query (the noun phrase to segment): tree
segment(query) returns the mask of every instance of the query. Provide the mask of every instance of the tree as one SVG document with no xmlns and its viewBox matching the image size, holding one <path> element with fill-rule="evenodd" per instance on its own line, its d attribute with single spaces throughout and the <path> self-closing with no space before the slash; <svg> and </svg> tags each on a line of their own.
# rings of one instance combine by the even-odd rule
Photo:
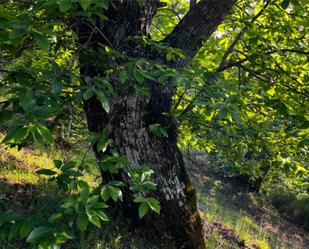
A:
<svg viewBox="0 0 309 249">
<path fill-rule="evenodd" d="M 270 49 L 261 48 L 258 43 L 258 35 L 252 37 L 249 31 L 270 5 L 280 14 L 289 6 L 290 1 L 283 1 L 278 8 L 276 1 L 245 2 L 234 11 L 233 20 L 224 25 L 222 34 L 231 33 L 229 39 L 222 38 L 221 43 L 216 44 L 216 37 L 210 37 L 226 18 L 237 0 L 212 0 L 190 1 L 190 7 L 185 0 L 179 9 L 175 6 L 168 6 L 157 0 L 133 1 L 66 0 L 50 1 L 8 1 L 6 6 L 1 4 L 1 32 L 2 56 L 8 58 L 19 58 L 2 71 L 7 74 L 6 83 L 20 94 L 3 103 L 3 119 L 8 126 L 16 126 L 4 141 L 15 143 L 27 137 L 30 130 L 37 144 L 51 141 L 49 131 L 42 127 L 44 120 L 56 114 L 68 99 L 82 104 L 90 131 L 101 135 L 107 139 L 93 142 L 93 149 L 98 160 L 102 160 L 114 150 L 128 158 L 130 167 L 145 165 L 154 170 L 153 179 L 159 188 L 150 194 L 159 199 L 161 206 L 161 216 L 150 215 L 147 221 L 164 233 L 170 230 L 179 248 L 204 248 L 202 223 L 196 206 L 195 191 L 186 172 L 181 154 L 177 144 L 179 122 L 183 120 L 182 131 L 190 128 L 190 133 L 199 136 L 205 131 L 204 121 L 216 117 L 199 143 L 209 142 L 206 148 L 230 146 L 230 150 L 222 150 L 227 158 L 238 159 L 240 154 L 248 155 L 242 139 L 250 140 L 258 148 L 256 153 L 262 152 L 256 138 L 251 136 L 252 126 L 259 126 L 257 114 L 255 120 L 243 118 L 249 113 L 249 99 L 260 98 L 250 93 L 261 88 L 259 83 L 272 81 L 265 72 L 260 72 L 261 66 L 256 62 L 265 56 L 280 52 L 280 48 Z M 176 13 L 177 20 L 166 36 L 149 31 L 157 24 L 158 30 L 167 23 L 156 20 L 157 12 L 162 9 Z M 124 199 L 121 208 L 130 216 L 136 217 L 137 208 L 129 188 L 123 187 Z M 120 171 L 116 176 L 101 168 L 103 181 L 120 180 L 128 183 L 128 177 Z M 295 60 L 302 60 L 306 50 L 289 48 L 281 49 L 283 53 L 292 52 Z M 268 101 L 267 105 L 284 112 L 283 95 L 279 100 Z M 284 72 L 284 68 L 273 69 L 275 62 L 269 59 L 269 71 L 273 70 L 277 76 Z M 267 86 L 263 90 L 272 98 L 274 88 Z M 254 82 L 250 91 L 240 87 L 250 81 Z M 251 123 L 245 136 L 241 126 L 246 122 Z M 288 84 L 288 88 L 302 94 L 304 90 Z M 25 119 L 11 118 L 16 111 L 21 113 Z M 204 54 L 215 49 L 215 54 L 210 59 Z M 299 4 L 291 1 L 300 15 Z M 230 90 L 225 86 L 225 82 L 231 82 Z M 30 52 L 35 47 L 43 51 Z M 231 32 L 240 28 L 240 33 Z M 27 128 L 37 123 L 36 128 Z M 202 64 L 196 63 L 202 57 Z M 24 70 L 28 64 L 31 70 Z M 228 90 L 220 92 L 224 86 Z M 248 67 L 247 63 L 251 63 L 253 68 Z M 243 108 L 241 116 L 239 105 Z M 206 63 L 206 68 L 199 65 Z M 42 109 L 33 111 L 38 106 Z M 268 153 L 268 148 L 262 151 Z M 258 111 L 264 112 L 257 106 Z"/>
<path fill-rule="evenodd" d="M 124 155 L 128 156 L 129 162 L 133 165 L 147 165 L 154 170 L 155 182 L 159 185 L 159 190 L 156 195 L 160 201 L 162 208 L 159 220 L 155 221 L 155 225 L 162 231 L 172 230 L 179 245 L 189 248 L 203 248 L 203 235 L 201 221 L 197 209 L 194 189 L 185 170 L 182 157 L 177 146 L 177 125 L 174 118 L 170 116 L 164 116 L 164 112 L 169 114 L 172 106 L 172 99 L 175 94 L 175 89 L 168 80 L 162 84 L 153 79 L 146 79 L 149 92 L 147 96 L 133 95 L 121 89 L 117 92 L 117 96 L 112 101 L 112 110 L 108 113 L 102 107 L 99 99 L 93 97 L 86 101 L 84 106 L 90 131 L 101 132 L 103 127 L 111 127 L 110 137 L 113 141 L 114 146 Z M 73 21 L 80 41 L 83 45 L 92 44 L 91 49 L 97 53 L 98 43 L 107 44 L 114 50 L 128 57 L 158 60 L 170 66 L 179 68 L 188 65 L 201 46 L 211 35 L 229 12 L 235 1 L 230 1 L 202 1 L 191 8 L 187 14 L 164 41 L 168 46 L 179 49 L 184 53 L 184 57 L 176 59 L 175 62 L 169 62 L 157 52 L 152 50 L 150 46 L 142 47 L 139 43 L 132 41 L 125 42 L 128 37 L 144 36 L 148 37 L 152 19 L 160 5 L 160 1 L 146 1 L 142 3 L 131 1 L 123 3 L 117 1 L 110 5 L 105 14 L 109 19 L 100 26 L 100 22 L 89 25 L 88 20 L 80 19 Z M 82 78 L 94 78 L 102 74 L 106 65 L 106 70 L 113 61 L 108 58 L 103 65 L 97 67 L 89 61 L 87 54 L 80 54 L 80 69 Z M 167 138 L 155 137 L 149 127 L 153 124 L 158 124 L 167 130 Z M 111 83 L 116 89 L 119 84 L 118 78 Z M 125 209 L 132 204 L 125 203 Z M 97 157 L 101 156 L 97 150 Z"/>
</svg>

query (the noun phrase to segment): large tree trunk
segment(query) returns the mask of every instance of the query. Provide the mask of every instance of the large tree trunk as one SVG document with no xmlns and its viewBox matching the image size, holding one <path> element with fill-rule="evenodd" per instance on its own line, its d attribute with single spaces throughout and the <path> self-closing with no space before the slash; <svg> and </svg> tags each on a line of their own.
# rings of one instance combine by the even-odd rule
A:
<svg viewBox="0 0 309 249">
<path fill-rule="evenodd" d="M 128 156 L 130 166 L 146 165 L 154 171 L 154 180 L 158 186 L 158 190 L 152 194 L 159 199 L 161 206 L 161 216 L 151 216 L 150 223 L 163 233 L 171 233 L 178 248 L 199 249 L 205 248 L 201 220 L 197 209 L 195 191 L 186 172 L 181 154 L 177 146 L 177 126 L 173 117 L 166 116 L 162 113 L 169 113 L 172 105 L 172 98 L 175 90 L 169 83 L 161 84 L 150 81 L 146 82 L 151 93 L 147 96 L 141 96 L 137 94 L 131 94 L 118 87 L 117 79 L 112 79 L 117 95 L 111 100 L 112 104 L 111 114 L 106 113 L 98 100 L 94 97 L 87 101 L 84 106 L 90 131 L 99 132 L 105 127 L 109 127 L 111 131 L 110 138 L 120 154 Z M 80 61 L 80 71 L 82 77 L 94 77 L 104 75 L 103 70 L 109 67 L 109 59 L 102 61 L 99 67 L 93 61 L 89 60 L 89 53 L 98 53 L 98 43 L 107 44 L 123 54 L 133 57 L 155 58 L 164 62 L 160 56 L 134 42 L 125 42 L 126 37 L 147 35 L 152 18 L 160 4 L 159 0 L 146 0 L 142 6 L 138 1 L 114 1 L 106 13 L 108 20 L 103 23 L 99 21 L 94 26 L 81 17 L 74 21 L 76 31 L 85 50 L 81 52 Z M 182 67 L 188 64 L 201 45 L 208 38 L 231 8 L 235 0 L 224 1 L 204 0 L 194 6 L 165 41 L 174 47 L 182 49 L 186 55 L 186 59 L 175 62 L 174 67 Z M 167 130 L 168 138 L 158 138 L 151 133 L 148 126 L 152 124 L 159 124 Z M 124 201 L 125 209 L 130 211 L 133 204 L 128 196 Z M 178 36 L 182 34 L 187 34 L 184 40 Z M 104 179 L 110 179 L 108 175 L 104 174 Z M 123 176 L 122 181 L 128 181 Z M 97 152 L 97 157 L 102 156 Z"/>
<path fill-rule="evenodd" d="M 195 191 L 185 170 L 183 160 L 176 143 L 176 127 L 170 124 L 168 128 L 169 138 L 160 139 L 153 135 L 148 128 L 150 124 L 157 123 L 166 124 L 169 120 L 163 117 L 162 112 L 170 108 L 171 98 L 169 102 L 157 108 L 153 108 L 160 100 L 163 94 L 153 90 L 150 96 L 145 98 L 134 95 L 129 95 L 125 94 L 117 99 L 113 106 L 113 120 L 109 120 L 108 124 L 111 129 L 110 137 L 121 154 L 127 156 L 131 166 L 145 165 L 154 170 L 154 180 L 158 186 L 158 192 L 150 193 L 160 200 L 161 208 L 161 212 L 160 216 L 151 216 L 150 224 L 152 229 L 154 228 L 163 233 L 171 232 L 178 248 L 204 248 L 201 221 L 197 210 L 196 203 Z M 93 111 L 97 109 L 100 104 L 95 100 L 91 100 L 86 105 L 89 128 L 94 130 L 101 126 L 102 122 L 93 116 Z M 130 199 L 126 199 L 125 207 L 126 211 L 131 210 L 133 204 Z M 170 118 L 169 122 L 174 122 Z M 133 213 L 132 217 L 137 217 Z"/>
</svg>

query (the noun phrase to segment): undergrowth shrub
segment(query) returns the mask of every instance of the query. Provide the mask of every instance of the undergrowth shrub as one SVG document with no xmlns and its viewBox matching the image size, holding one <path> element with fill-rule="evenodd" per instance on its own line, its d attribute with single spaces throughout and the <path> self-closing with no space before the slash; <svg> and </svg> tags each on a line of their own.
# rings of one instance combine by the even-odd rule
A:
<svg viewBox="0 0 309 249">
<path fill-rule="evenodd" d="M 295 222 L 300 225 L 309 230 L 309 194 L 304 192 L 305 193 L 296 193 L 292 190 L 282 185 L 274 185 L 267 195 L 267 199 L 278 211 L 281 214 L 288 219 Z"/>
</svg>

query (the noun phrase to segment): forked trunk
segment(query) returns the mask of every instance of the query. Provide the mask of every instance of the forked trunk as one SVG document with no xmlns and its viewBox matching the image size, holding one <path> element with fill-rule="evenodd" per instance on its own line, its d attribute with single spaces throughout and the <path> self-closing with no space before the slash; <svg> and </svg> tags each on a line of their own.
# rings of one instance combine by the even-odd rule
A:
<svg viewBox="0 0 309 249">
<path fill-rule="evenodd" d="M 137 94 L 131 94 L 120 88 L 116 77 L 111 77 L 112 83 L 116 91 L 116 95 L 113 99 L 111 113 L 107 114 L 102 107 L 100 102 L 94 97 L 85 102 L 84 106 L 90 131 L 101 132 L 105 127 L 109 127 L 113 144 L 120 154 L 127 156 L 131 167 L 142 165 L 150 167 L 154 172 L 154 180 L 158 186 L 158 190 L 152 194 L 159 199 L 161 206 L 161 212 L 159 216 L 152 215 L 148 220 L 151 228 L 157 227 L 157 230 L 164 234 L 172 234 L 178 248 L 191 249 L 205 249 L 201 220 L 197 209 L 195 191 L 186 172 L 181 154 L 177 146 L 177 125 L 172 116 L 166 116 L 170 111 L 175 90 L 168 84 L 159 84 L 150 80 L 146 82 L 150 92 L 148 96 L 141 96 Z M 99 19 L 91 23 L 82 17 L 77 18 L 72 20 L 73 26 L 79 37 L 79 43 L 83 45 L 80 58 L 80 70 L 82 78 L 89 77 L 103 76 L 106 69 L 115 62 L 108 59 L 94 60 L 99 52 L 99 44 L 106 44 L 125 56 L 140 58 L 157 59 L 164 63 L 164 58 L 149 49 L 139 46 L 136 42 L 128 41 L 128 37 L 149 36 L 149 27 L 158 7 L 162 6 L 159 0 L 131 1 L 116 0 L 111 2 L 109 9 L 104 13 L 108 19 L 102 22 Z M 182 67 L 187 65 L 199 49 L 203 42 L 207 40 L 231 9 L 236 0 L 203 0 L 195 4 L 173 31 L 164 41 L 173 47 L 181 49 L 185 53 L 185 58 L 177 61 L 171 66 Z M 151 124 L 159 124 L 166 129 L 168 134 L 168 138 L 158 138 L 148 129 Z M 134 205 L 128 196 L 124 201 L 124 210 L 130 209 Z M 104 173 L 103 178 L 107 180 L 113 177 Z M 123 181 L 128 180 L 119 174 Z"/>
<path fill-rule="evenodd" d="M 149 97 L 144 97 L 126 94 L 119 97 L 117 101 L 113 103 L 113 118 L 107 123 L 111 130 L 110 138 L 112 139 L 114 146 L 120 153 L 128 157 L 130 166 L 144 165 L 150 167 L 154 172 L 153 177 L 158 186 L 158 190 L 150 194 L 160 199 L 161 209 L 161 213 L 159 216 L 155 215 L 151 215 L 148 220 L 150 229 L 155 229 L 163 234 L 171 234 L 178 248 L 200 248 L 204 248 L 201 220 L 196 205 L 196 198 L 194 189 L 184 167 L 184 163 L 180 152 L 177 147 L 176 140 L 177 129 L 172 119 L 168 117 L 163 117 L 162 113 L 170 108 L 171 98 L 164 105 L 158 103 L 162 97 L 162 93 L 153 91 Z M 97 112 L 101 105 L 97 100 L 93 99 L 87 103 L 85 108 L 87 113 L 89 128 L 94 131 L 101 126 L 104 121 L 92 114 Z M 149 124 L 159 123 L 168 129 L 169 138 L 157 138 L 149 129 Z M 130 199 L 125 199 L 124 207 L 125 213 L 132 209 L 133 204 Z M 137 217 L 137 212 L 135 208 L 136 214 L 132 217 Z M 128 179 L 122 179 L 124 182 Z"/>
</svg>

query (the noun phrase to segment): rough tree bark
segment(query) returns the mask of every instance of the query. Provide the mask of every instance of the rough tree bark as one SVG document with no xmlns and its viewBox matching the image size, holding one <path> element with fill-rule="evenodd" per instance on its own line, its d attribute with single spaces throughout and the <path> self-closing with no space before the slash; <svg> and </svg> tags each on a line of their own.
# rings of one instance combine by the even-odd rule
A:
<svg viewBox="0 0 309 249">
<path fill-rule="evenodd" d="M 111 130 L 110 138 L 120 154 L 128 156 L 129 164 L 133 166 L 146 165 L 154 171 L 154 180 L 158 186 L 158 190 L 153 194 L 160 200 L 161 208 L 161 216 L 151 216 L 151 222 L 163 233 L 171 233 L 176 243 L 178 248 L 199 249 L 205 248 L 201 220 L 197 209 L 195 191 L 186 172 L 181 154 L 177 146 L 177 124 L 173 118 L 164 116 L 163 113 L 169 113 L 172 103 L 172 99 L 175 89 L 168 82 L 164 85 L 151 81 L 147 82 L 150 92 L 149 96 L 145 97 L 130 94 L 117 87 L 117 79 L 113 82 L 117 94 L 112 100 L 112 110 L 108 115 L 101 106 L 100 102 L 94 97 L 84 103 L 84 108 L 86 113 L 89 131 L 100 132 L 107 125 Z M 137 1 L 113 1 L 105 14 L 109 19 L 102 23 L 91 24 L 82 18 L 77 18 L 74 25 L 81 42 L 87 50 L 81 51 L 80 62 L 81 77 L 88 77 L 102 76 L 104 69 L 108 67 L 108 59 L 98 66 L 89 59 L 89 50 L 96 54 L 99 43 L 105 44 L 122 53 L 134 57 L 141 57 L 163 59 L 153 52 L 144 48 L 133 42 L 126 42 L 125 39 L 132 36 L 149 36 L 149 29 L 152 19 L 161 3 L 157 0 L 145 0 L 142 5 Z M 183 50 L 186 57 L 175 62 L 173 67 L 186 67 L 202 45 L 206 41 L 229 12 L 236 0 L 203 0 L 193 6 L 168 37 L 163 41 L 174 47 Z M 168 138 L 157 138 L 149 130 L 149 124 L 159 123 L 168 131 Z M 133 205 L 128 197 L 123 204 L 128 208 Z"/>
</svg>

